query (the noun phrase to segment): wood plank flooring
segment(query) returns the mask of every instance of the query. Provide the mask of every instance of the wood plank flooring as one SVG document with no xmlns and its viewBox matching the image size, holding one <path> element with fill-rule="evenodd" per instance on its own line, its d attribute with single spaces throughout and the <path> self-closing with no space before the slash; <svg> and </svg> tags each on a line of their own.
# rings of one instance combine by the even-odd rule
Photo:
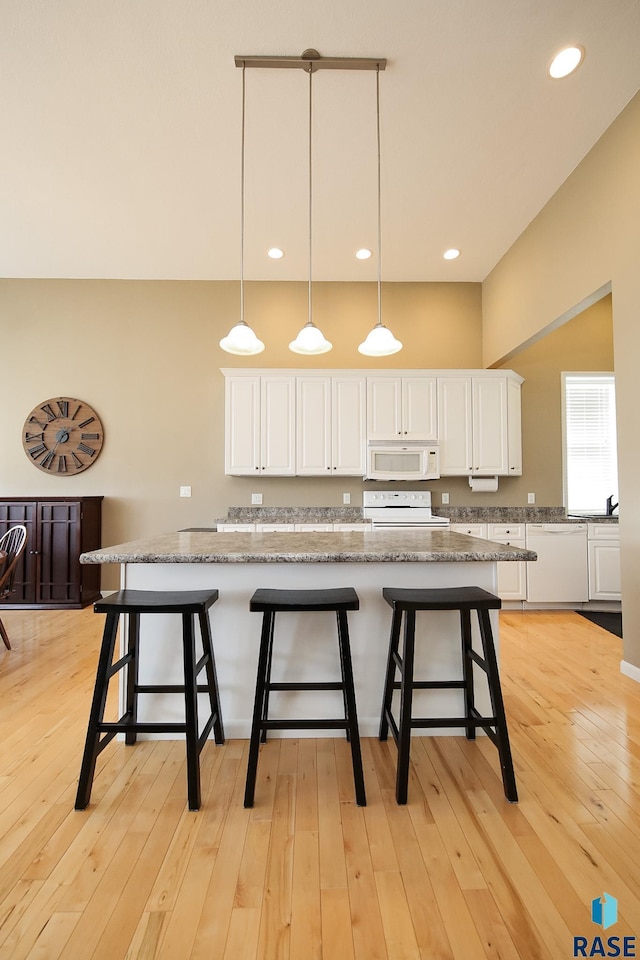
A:
<svg viewBox="0 0 640 960">
<path fill-rule="evenodd" d="M 344 739 L 271 739 L 262 749 L 254 809 L 242 808 L 247 742 L 207 743 L 202 755 L 203 807 L 197 814 L 187 810 L 183 742 L 112 743 L 100 757 L 90 808 L 78 813 L 73 807 L 102 621 L 90 611 L 10 612 L 2 614 L 14 648 L 0 653 L 0 952 L 1 960 L 357 960 L 556 960 L 573 957 L 573 937 L 604 934 L 590 919 L 590 902 L 605 891 L 619 899 L 619 921 L 603 935 L 640 936 L 640 686 L 620 674 L 621 641 L 575 614 L 563 612 L 501 613 L 502 676 L 520 797 L 516 806 L 504 800 L 495 747 L 484 737 L 471 744 L 461 737 L 414 738 L 408 806 L 399 808 L 394 801 L 395 745 L 365 738 L 363 748 L 368 806 L 355 806 L 349 747 Z"/>
</svg>

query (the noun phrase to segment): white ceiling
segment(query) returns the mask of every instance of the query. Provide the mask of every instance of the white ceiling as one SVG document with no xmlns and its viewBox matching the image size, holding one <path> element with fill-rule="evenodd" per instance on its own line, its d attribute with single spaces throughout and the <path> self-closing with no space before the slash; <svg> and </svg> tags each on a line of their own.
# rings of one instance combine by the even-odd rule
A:
<svg viewBox="0 0 640 960">
<path fill-rule="evenodd" d="M 234 66 L 235 54 L 296 55 L 313 46 L 324 56 L 387 57 L 388 67 L 380 76 L 382 144 L 382 277 L 394 281 L 482 281 L 640 87 L 640 0 L 245 0 L 1 0 L 0 11 L 0 275 L 12 277 L 237 279 L 240 271 L 240 165 L 241 71 Z M 308 278 L 307 75 L 301 70 L 247 70 L 245 279 L 304 279 Z M 313 278 L 320 280 L 372 280 L 377 263 L 355 261 L 358 246 L 376 247 L 375 73 L 321 71 L 314 75 L 314 177 Z M 585 46 L 586 58 L 574 77 L 552 82 L 545 72 L 553 53 L 570 42 Z M 276 263 L 264 255 L 272 244 L 285 248 L 286 258 Z M 443 262 L 441 253 L 451 245 L 463 249 L 459 261 Z"/>
</svg>

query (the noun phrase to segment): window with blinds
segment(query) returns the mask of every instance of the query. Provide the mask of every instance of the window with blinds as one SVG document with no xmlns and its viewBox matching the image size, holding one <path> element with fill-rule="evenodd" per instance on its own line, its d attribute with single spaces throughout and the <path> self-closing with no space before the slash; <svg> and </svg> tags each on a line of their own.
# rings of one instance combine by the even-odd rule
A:
<svg viewBox="0 0 640 960">
<path fill-rule="evenodd" d="M 605 513 L 607 497 L 613 496 L 614 504 L 618 499 L 617 453 L 615 409 L 615 378 L 613 373 L 563 373 L 564 447 L 564 471 L 565 503 L 569 513 L 597 514 Z"/>
</svg>

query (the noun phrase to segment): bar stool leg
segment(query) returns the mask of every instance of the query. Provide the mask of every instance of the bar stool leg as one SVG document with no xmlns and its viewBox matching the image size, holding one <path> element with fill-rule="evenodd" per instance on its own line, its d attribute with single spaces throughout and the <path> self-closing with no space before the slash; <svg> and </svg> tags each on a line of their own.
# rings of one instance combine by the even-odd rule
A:
<svg viewBox="0 0 640 960">
<path fill-rule="evenodd" d="M 356 706 L 354 682 L 346 611 L 340 609 L 337 613 L 338 625 L 338 636 L 344 697 L 346 707 L 345 716 L 351 749 L 357 806 L 366 806 L 366 799 L 359 733 Z"/>
<path fill-rule="evenodd" d="M 415 610 L 404 610 L 405 623 L 401 678 L 401 694 L 398 741 L 398 753 L 396 787 L 396 800 L 398 804 L 407 804 L 409 766 L 411 739 L 411 730 L 414 663 L 415 635 Z"/>
<path fill-rule="evenodd" d="M 396 666 L 395 658 L 398 652 L 400 632 L 401 633 L 402 613 L 394 608 L 393 612 L 387 666 L 382 709 L 379 732 L 379 740 L 383 741 L 387 739 L 389 726 L 387 715 L 391 708 L 393 695 Z"/>
<path fill-rule="evenodd" d="M 465 706 L 465 715 L 468 719 L 473 716 L 475 708 L 474 685 L 474 667 L 471 655 L 472 647 L 471 617 L 469 610 L 460 610 L 460 621 L 462 644 L 462 652 Z M 471 724 L 466 726 L 466 737 L 470 740 L 476 740 L 476 726 Z"/>
<path fill-rule="evenodd" d="M 478 617 L 483 648 L 489 683 L 490 696 L 493 714 L 496 718 L 496 735 L 505 795 L 510 802 L 518 802 L 518 796 L 503 699 L 489 613 L 487 610 L 478 610 Z"/>
<path fill-rule="evenodd" d="M 268 644 L 268 649 L 266 669 L 265 684 L 261 717 L 262 720 L 266 720 L 268 716 L 269 700 L 270 691 L 269 686 L 271 679 L 274 635 L 275 621 L 275 612 L 272 611 Z M 267 739 L 267 731 L 263 728 L 261 732 L 260 743 L 266 743 Z"/>
<path fill-rule="evenodd" d="M 97 758 L 100 735 L 98 727 L 103 720 L 108 689 L 109 673 L 112 664 L 118 625 L 119 614 L 116 612 L 107 614 L 99 658 L 84 750 L 75 804 L 75 810 L 84 810 L 89 803 Z"/>
<path fill-rule="evenodd" d="M 207 680 L 210 709 L 214 719 L 213 729 L 215 744 L 223 744 L 225 740 L 220 704 L 219 692 L 210 625 L 207 610 L 199 612 L 199 622 L 204 656 L 207 658 L 205 665 Z"/>
<path fill-rule="evenodd" d="M 188 795 L 188 805 L 190 810 L 198 810 L 201 802 L 200 791 L 200 779 L 198 737 L 197 679 L 195 671 L 195 645 L 193 615 L 189 613 L 182 613 L 185 692 L 186 752 Z"/>
<path fill-rule="evenodd" d="M 265 699 L 267 676 L 270 648 L 273 635 L 273 622 L 275 614 L 269 611 L 265 611 L 263 617 L 257 673 L 253 716 L 250 740 L 246 783 L 244 801 L 244 808 L 253 807 L 261 730 L 261 720 L 267 718 L 264 712 L 268 705 Z"/>
<path fill-rule="evenodd" d="M 128 662 L 126 666 L 125 692 L 125 714 L 128 721 L 135 724 L 137 720 L 139 672 L 138 652 L 139 648 L 139 627 L 140 619 L 138 613 L 131 613 L 128 617 L 128 641 L 127 650 Z M 125 734 L 125 743 L 130 746 L 137 742 L 137 734 L 135 730 L 128 730 Z"/>
</svg>

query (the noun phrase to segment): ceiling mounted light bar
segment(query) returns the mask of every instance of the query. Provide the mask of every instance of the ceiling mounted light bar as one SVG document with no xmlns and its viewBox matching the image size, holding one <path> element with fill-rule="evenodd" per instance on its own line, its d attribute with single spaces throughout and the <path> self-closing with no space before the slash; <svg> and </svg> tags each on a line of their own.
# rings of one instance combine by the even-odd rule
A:
<svg viewBox="0 0 640 960">
<path fill-rule="evenodd" d="M 385 70 L 387 62 L 385 58 L 322 57 L 316 49 L 306 49 L 299 57 L 287 56 L 235 55 L 235 67 L 257 68 L 302 69 L 308 72 L 314 72 L 321 69 L 340 70 Z"/>
</svg>

